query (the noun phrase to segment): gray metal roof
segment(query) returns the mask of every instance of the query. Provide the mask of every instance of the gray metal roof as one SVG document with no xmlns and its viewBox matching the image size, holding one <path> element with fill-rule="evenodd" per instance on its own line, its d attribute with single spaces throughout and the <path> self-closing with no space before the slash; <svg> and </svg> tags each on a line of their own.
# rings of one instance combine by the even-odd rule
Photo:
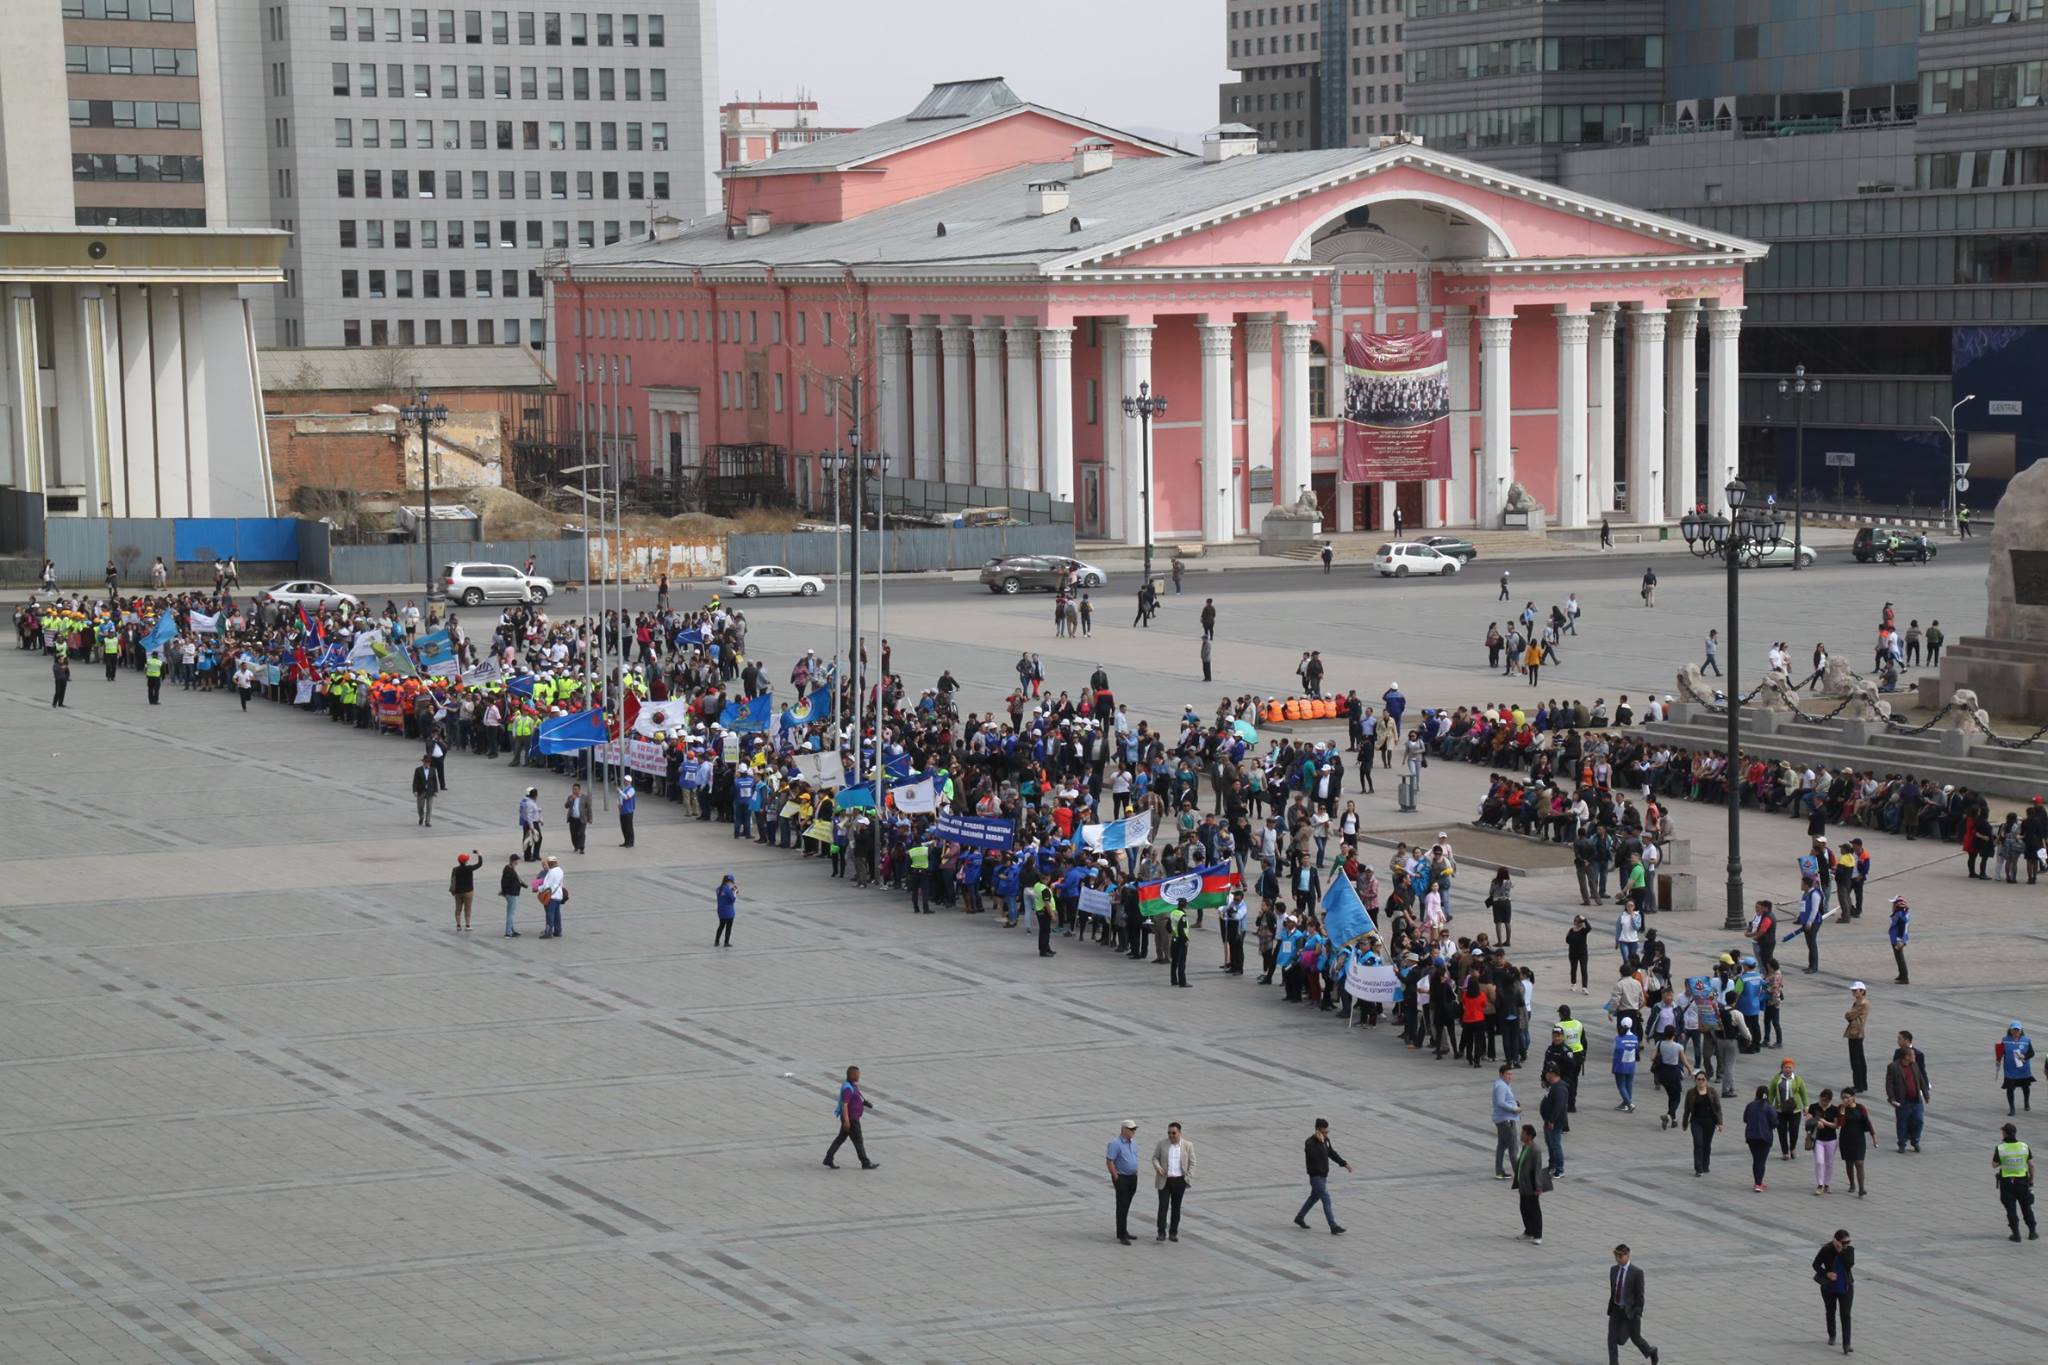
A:
<svg viewBox="0 0 2048 1365">
<path fill-rule="evenodd" d="M 1080 251 L 1107 246 L 1133 233 L 1203 211 L 1269 193 L 1320 173 L 1362 163 L 1373 154 L 1351 148 L 1241 157 L 1211 164 L 1186 156 L 1117 158 L 1109 170 L 1074 178 L 1070 161 L 1021 166 L 967 184 L 837 223 L 776 227 L 765 236 L 728 238 L 722 224 L 712 223 L 668 241 L 643 240 L 571 255 L 571 267 L 714 267 L 958 263 L 1037 265 Z M 1071 197 L 1068 209 L 1042 218 L 1025 215 L 1027 185 L 1064 179 Z"/>
<path fill-rule="evenodd" d="M 935 83 L 930 92 L 907 117 L 913 121 L 953 118 L 974 118 L 1023 103 L 1002 77 Z"/>
</svg>

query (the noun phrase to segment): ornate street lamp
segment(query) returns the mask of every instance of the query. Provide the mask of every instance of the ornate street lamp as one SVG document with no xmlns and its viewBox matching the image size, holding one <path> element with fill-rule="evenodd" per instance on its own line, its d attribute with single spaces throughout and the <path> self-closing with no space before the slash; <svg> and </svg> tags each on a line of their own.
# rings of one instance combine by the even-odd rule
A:
<svg viewBox="0 0 2048 1365">
<path fill-rule="evenodd" d="M 448 412 L 446 405 L 432 402 L 428 391 L 422 388 L 417 390 L 412 401 L 401 408 L 401 417 L 406 426 L 419 431 L 423 481 L 425 538 L 425 607 L 428 617 L 432 618 L 436 578 L 433 547 L 432 514 L 432 496 L 433 486 L 429 437 L 432 428 L 446 424 Z"/>
<path fill-rule="evenodd" d="M 1727 908 L 1723 928 L 1740 931 L 1744 926 L 1746 911 L 1740 850 L 1740 795 L 1741 755 L 1739 668 L 1739 565 L 1779 545 L 1783 524 L 1775 514 L 1774 498 L 1760 508 L 1747 507 L 1747 487 L 1738 477 L 1724 488 L 1729 515 L 1709 515 L 1699 509 L 1681 518 L 1681 529 L 1688 548 L 1697 558 L 1720 558 L 1725 565 L 1728 642 L 1726 767 L 1725 776 L 1728 827 Z"/>
<path fill-rule="evenodd" d="M 1806 379 L 1806 366 L 1796 365 L 1792 379 L 1780 379 L 1777 386 L 1780 395 L 1789 397 L 1795 410 L 1795 473 L 1794 488 L 1795 506 L 1794 525 L 1795 541 L 1792 568 L 1797 571 L 1803 568 L 1804 415 L 1807 396 L 1819 397 L 1823 384 L 1818 378 Z"/>
<path fill-rule="evenodd" d="M 1153 418 L 1166 414 L 1168 401 L 1165 397 L 1151 395 L 1149 381 L 1140 383 L 1137 397 L 1125 397 L 1122 401 L 1125 416 L 1138 418 L 1141 426 L 1141 494 L 1144 524 L 1144 580 L 1149 583 L 1152 577 L 1153 555 L 1153 521 L 1150 488 L 1152 467 L 1151 430 Z"/>
</svg>

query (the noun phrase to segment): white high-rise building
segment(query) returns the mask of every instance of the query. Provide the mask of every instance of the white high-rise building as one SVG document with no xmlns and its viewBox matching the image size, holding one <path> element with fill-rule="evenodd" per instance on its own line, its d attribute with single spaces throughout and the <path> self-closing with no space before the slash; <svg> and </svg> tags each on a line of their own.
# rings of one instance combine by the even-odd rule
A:
<svg viewBox="0 0 2048 1365">
<path fill-rule="evenodd" d="M 654 217 L 700 218 L 716 204 L 716 0 L 550 0 L 547 9 L 310 4 L 299 0 L 199 0 L 217 7 L 227 211 L 235 224 L 280 226 L 291 232 L 284 289 L 257 304 L 257 333 L 264 346 L 525 344 L 546 351 L 553 340 L 540 268 L 550 254 L 648 235 Z"/>
</svg>

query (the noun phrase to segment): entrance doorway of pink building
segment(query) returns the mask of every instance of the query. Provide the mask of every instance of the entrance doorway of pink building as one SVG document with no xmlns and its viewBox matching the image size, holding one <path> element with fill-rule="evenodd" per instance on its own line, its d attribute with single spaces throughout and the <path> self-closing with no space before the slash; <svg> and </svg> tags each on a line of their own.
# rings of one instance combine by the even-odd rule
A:
<svg viewBox="0 0 2048 1365">
<path fill-rule="evenodd" d="M 1081 478 L 1081 498 L 1077 513 L 1077 535 L 1088 538 L 1101 538 L 1105 533 L 1102 516 L 1101 470 L 1098 465 L 1083 465 L 1080 470 Z"/>
<path fill-rule="evenodd" d="M 1338 526 L 1337 509 L 1337 477 L 1335 473 L 1313 473 L 1311 477 L 1311 488 L 1317 503 L 1325 532 L 1332 531 Z"/>
</svg>

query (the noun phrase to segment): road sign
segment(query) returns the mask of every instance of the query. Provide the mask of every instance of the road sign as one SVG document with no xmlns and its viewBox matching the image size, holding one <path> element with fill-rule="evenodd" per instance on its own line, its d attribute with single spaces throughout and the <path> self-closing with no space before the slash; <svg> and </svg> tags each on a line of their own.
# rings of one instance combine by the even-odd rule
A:
<svg viewBox="0 0 2048 1365">
<path fill-rule="evenodd" d="M 1967 492 L 1970 486 L 1970 481 L 1966 478 L 1957 478 L 1955 485 L 1958 492 Z"/>
<path fill-rule="evenodd" d="M 1989 415 L 1998 416 L 2021 416 L 2023 411 L 2023 402 L 2019 400 L 1990 400 L 1987 406 Z"/>
</svg>

